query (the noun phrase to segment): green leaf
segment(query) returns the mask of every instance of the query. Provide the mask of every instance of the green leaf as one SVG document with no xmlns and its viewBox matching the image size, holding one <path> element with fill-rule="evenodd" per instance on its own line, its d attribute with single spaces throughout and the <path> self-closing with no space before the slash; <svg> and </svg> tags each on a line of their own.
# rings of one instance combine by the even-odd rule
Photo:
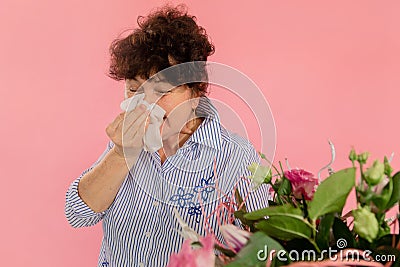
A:
<svg viewBox="0 0 400 267">
<path fill-rule="evenodd" d="M 254 221 L 249 220 L 245 219 L 244 215 L 247 214 L 247 213 L 242 210 L 239 210 L 234 212 L 234 216 L 240 220 L 242 224 L 250 227 L 250 229 L 252 232 L 255 231 L 254 225 Z"/>
<path fill-rule="evenodd" d="M 318 231 L 316 237 L 316 242 L 318 246 L 321 250 L 328 249 L 330 244 L 330 236 L 335 217 L 333 213 L 329 213 L 322 217 L 320 222 L 318 226 Z"/>
<path fill-rule="evenodd" d="M 390 209 L 392 207 L 397 203 L 400 201 L 400 172 L 397 172 L 392 178 L 393 184 L 393 188 L 391 197 L 386 206 L 386 210 Z"/>
<path fill-rule="evenodd" d="M 357 248 L 356 243 L 356 242 L 353 235 L 345 223 L 339 218 L 335 217 L 334 222 L 332 227 L 333 233 L 335 240 L 335 244 L 336 246 L 339 239 L 345 239 L 347 243 L 345 247 L 341 247 L 342 249 L 349 248 Z"/>
<path fill-rule="evenodd" d="M 355 168 L 348 168 L 333 174 L 324 180 L 318 187 L 316 191 L 312 200 L 309 205 L 309 214 L 310 218 L 314 221 L 319 217 L 326 214 L 336 212 L 341 213 L 346 200 L 348 195 L 354 186 L 355 184 Z"/>
<path fill-rule="evenodd" d="M 236 253 L 229 249 L 227 249 L 217 244 L 216 245 L 215 243 L 214 248 L 217 250 L 221 252 L 225 255 L 229 257 L 235 257 L 236 255 Z M 201 244 L 200 241 L 199 244 Z"/>
<path fill-rule="evenodd" d="M 315 247 L 314 244 L 311 243 L 310 240 L 306 239 L 302 238 L 304 239 L 294 239 L 289 241 L 285 241 L 284 246 L 287 251 L 296 251 L 299 253 L 301 253 L 306 250 L 309 251 L 315 251 Z"/>
<path fill-rule="evenodd" d="M 290 194 L 292 190 L 290 181 L 285 177 L 284 176 L 280 182 L 278 190 L 277 189 L 277 194 L 280 195 L 288 195 Z"/>
<path fill-rule="evenodd" d="M 288 266 L 286 265 L 290 262 L 289 261 L 285 262 L 283 262 L 277 259 L 277 257 L 274 257 L 272 261 L 270 267 L 275 267 Z"/>
<path fill-rule="evenodd" d="M 271 200 L 268 200 L 268 205 L 271 206 L 276 206 L 279 205 L 275 202 Z"/>
<path fill-rule="evenodd" d="M 381 194 L 379 195 L 374 194 L 371 199 L 372 201 L 381 212 L 385 211 L 385 210 L 390 199 L 393 194 L 393 180 L 391 179 L 385 186 L 382 190 Z"/>
<path fill-rule="evenodd" d="M 291 240 L 295 238 L 301 238 L 310 239 L 312 234 L 313 230 L 312 226 L 307 222 L 302 219 L 295 217 L 291 217 L 284 215 L 274 215 L 276 216 L 271 216 L 266 220 L 261 221 L 256 224 L 256 228 L 262 231 L 268 235 L 277 239 L 286 241 Z"/>
<path fill-rule="evenodd" d="M 265 267 L 267 258 L 265 254 L 266 252 L 268 257 L 272 250 L 279 251 L 284 249 L 279 243 L 272 238 L 261 232 L 256 232 L 250 237 L 249 241 L 246 246 L 241 249 L 234 259 L 234 261 L 225 266 L 228 267 Z M 284 263 L 286 264 L 290 263 L 289 261 Z M 261 259 L 265 256 L 265 260 Z M 279 265 L 274 266 L 281 266 L 281 264 L 277 264 Z M 263 252 L 259 253 L 261 249 Z M 260 256 L 261 260 L 258 260 Z M 274 261 L 278 261 L 275 258 Z"/>
<path fill-rule="evenodd" d="M 245 219 L 244 216 L 246 214 L 243 210 L 239 210 L 234 212 L 234 216 L 242 222 L 242 224 L 247 224 L 248 220 Z"/>
<path fill-rule="evenodd" d="M 390 234 L 388 234 L 381 237 L 373 243 L 375 247 L 386 246 L 392 246 L 393 244 L 396 245 L 399 241 L 400 243 L 400 235 Z"/>
<path fill-rule="evenodd" d="M 299 219 L 299 220 L 303 220 L 302 212 L 300 208 L 295 208 L 290 204 L 284 204 L 286 205 L 274 206 L 265 208 L 250 212 L 244 215 L 245 219 L 251 220 L 255 220 L 264 219 L 264 217 L 269 216 L 281 215 L 289 217 L 293 217 Z"/>
</svg>

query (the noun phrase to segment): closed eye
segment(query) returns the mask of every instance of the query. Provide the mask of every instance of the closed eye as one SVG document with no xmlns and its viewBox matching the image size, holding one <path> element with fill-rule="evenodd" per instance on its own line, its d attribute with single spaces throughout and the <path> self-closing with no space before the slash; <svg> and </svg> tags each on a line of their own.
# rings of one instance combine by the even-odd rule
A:
<svg viewBox="0 0 400 267">
<path fill-rule="evenodd" d="M 153 91 L 158 94 L 168 95 L 169 94 L 173 92 L 171 91 L 165 91 L 167 92 L 161 91 Z"/>
<path fill-rule="evenodd" d="M 171 93 L 172 93 L 174 88 L 171 89 L 167 91 L 164 89 L 166 89 L 164 86 L 164 88 L 161 86 L 157 86 L 153 89 L 154 93 L 161 95 L 161 94 L 163 95 L 167 95 Z"/>
<path fill-rule="evenodd" d="M 169 91 L 162 91 L 154 90 L 155 93 L 161 95 L 167 95 L 173 92 L 171 90 Z"/>
<path fill-rule="evenodd" d="M 130 93 L 136 93 L 134 94 L 139 93 L 143 93 L 144 91 L 142 87 L 137 88 L 133 87 L 131 87 L 128 89 Z"/>
</svg>

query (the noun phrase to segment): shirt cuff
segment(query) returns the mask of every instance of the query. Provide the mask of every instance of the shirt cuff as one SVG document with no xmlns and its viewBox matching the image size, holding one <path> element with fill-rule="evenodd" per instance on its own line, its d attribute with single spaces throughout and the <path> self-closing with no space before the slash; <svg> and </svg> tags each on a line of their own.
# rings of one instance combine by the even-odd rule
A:
<svg viewBox="0 0 400 267">
<path fill-rule="evenodd" d="M 82 199 L 79 195 L 78 190 L 78 186 L 81 179 L 84 175 L 85 174 L 91 170 L 93 168 L 91 168 L 86 171 L 70 185 L 67 195 L 68 202 L 70 207 L 74 213 L 75 216 L 81 218 L 89 218 L 95 216 L 103 216 L 106 212 L 107 211 L 100 212 L 96 212 L 91 209 Z"/>
</svg>

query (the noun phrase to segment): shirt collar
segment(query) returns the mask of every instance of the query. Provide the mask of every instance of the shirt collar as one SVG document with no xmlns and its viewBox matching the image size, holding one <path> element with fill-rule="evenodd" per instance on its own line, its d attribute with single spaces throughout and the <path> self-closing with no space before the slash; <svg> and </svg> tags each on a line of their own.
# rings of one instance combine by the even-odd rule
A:
<svg viewBox="0 0 400 267">
<path fill-rule="evenodd" d="M 187 141 L 208 146 L 221 151 L 221 143 L 222 145 L 221 136 L 221 126 L 219 116 L 217 110 L 211 102 L 210 99 L 205 96 L 199 98 L 199 103 L 196 109 L 196 116 L 204 118 L 202 123 L 191 136 Z"/>
</svg>

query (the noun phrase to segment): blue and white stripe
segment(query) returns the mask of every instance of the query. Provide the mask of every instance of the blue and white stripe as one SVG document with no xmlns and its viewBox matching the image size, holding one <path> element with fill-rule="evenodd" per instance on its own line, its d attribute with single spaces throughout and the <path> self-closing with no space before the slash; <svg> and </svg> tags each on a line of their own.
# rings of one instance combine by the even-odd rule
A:
<svg viewBox="0 0 400 267">
<path fill-rule="evenodd" d="M 65 211 L 68 222 L 74 227 L 92 226 L 102 220 L 104 234 L 98 263 L 99 267 L 146 266 L 166 266 L 170 255 L 174 252 L 178 252 L 183 242 L 183 237 L 178 233 L 181 229 L 173 213 L 174 206 L 176 207 L 184 221 L 199 234 L 203 236 L 208 233 L 204 226 L 204 216 L 200 209 L 200 201 L 204 204 L 205 214 L 210 214 L 217 206 L 219 197 L 216 185 L 224 193 L 230 194 L 235 184 L 239 181 L 239 190 L 242 196 L 251 191 L 250 184 L 238 178 L 250 175 L 247 166 L 260 160 L 255 150 L 249 141 L 228 131 L 221 126 L 216 109 L 207 97 L 202 97 L 195 114 L 205 118 L 202 124 L 182 147 L 162 164 L 158 152 L 152 153 L 142 151 L 136 164 L 124 181 L 114 201 L 106 211 L 99 213 L 93 212 L 79 197 L 77 189 L 81 177 L 95 166 L 114 145 L 110 142 L 106 150 L 96 163 L 72 183 L 66 195 L 66 202 Z M 249 211 L 268 206 L 268 186 L 262 186 L 256 191 L 250 193 L 246 206 Z M 222 241 L 222 237 L 217 225 L 215 215 L 209 222 L 218 238 Z"/>
</svg>

